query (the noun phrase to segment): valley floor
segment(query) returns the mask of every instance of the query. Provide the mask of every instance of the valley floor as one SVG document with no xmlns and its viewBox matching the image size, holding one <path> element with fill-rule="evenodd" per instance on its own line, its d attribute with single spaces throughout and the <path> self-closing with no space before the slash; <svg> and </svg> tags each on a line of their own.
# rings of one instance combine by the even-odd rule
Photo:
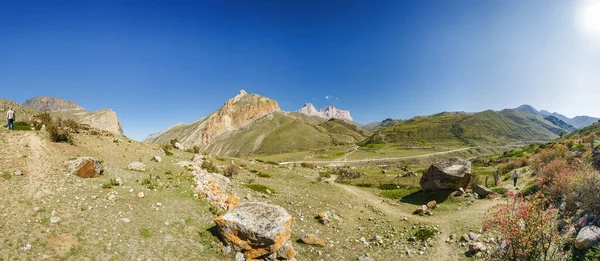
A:
<svg viewBox="0 0 600 261">
<path fill-rule="evenodd" d="M 177 150 L 173 156 L 166 156 L 159 151 L 158 146 L 140 143 L 123 138 L 104 137 L 76 135 L 75 145 L 50 143 L 42 132 L 9 132 L 0 130 L 0 203 L 0 234 L 4 235 L 1 240 L 0 259 L 99 260 L 233 260 L 233 254 L 224 253 L 225 248 L 214 233 L 214 216 L 208 204 L 194 197 L 190 172 L 176 164 L 181 161 L 189 161 L 193 154 Z M 487 209 L 498 201 L 476 200 L 468 207 L 466 202 L 473 198 L 451 197 L 444 201 L 432 216 L 416 216 L 411 213 L 420 203 L 405 203 L 380 197 L 373 189 L 320 181 L 318 170 L 291 166 L 275 166 L 247 159 L 229 158 L 218 158 L 213 162 L 223 166 L 233 163 L 241 168 L 238 174 L 232 180 L 235 194 L 243 201 L 258 201 L 283 206 L 294 218 L 292 240 L 300 260 L 354 260 L 365 252 L 377 260 L 464 260 L 466 248 L 443 242 L 451 234 L 460 234 L 480 230 L 482 219 Z M 68 174 L 63 162 L 76 156 L 90 156 L 102 160 L 107 171 L 98 179 L 85 179 Z M 436 226 L 441 232 L 419 256 L 417 249 L 423 245 L 406 240 L 422 226 Z M 326 247 L 317 247 L 295 242 L 306 233 L 315 234 L 326 242 Z M 324 210 L 335 213 L 341 218 L 328 225 L 320 224 L 314 217 Z M 276 192 L 270 196 L 244 187 L 249 183 L 266 185 Z M 127 171 L 127 165 L 134 161 L 144 162 L 147 172 Z M 124 183 L 119 186 L 108 186 L 110 178 L 120 178 Z M 252 170 L 270 174 L 272 178 L 258 177 Z M 155 154 L 164 158 L 161 163 L 149 161 Z M 20 170 L 24 175 L 16 177 L 13 173 Z M 137 196 L 139 192 L 145 193 L 143 199 Z M 409 256 L 405 255 L 407 248 L 413 253 Z M 375 237 L 382 237 L 382 242 L 376 242 Z"/>
</svg>

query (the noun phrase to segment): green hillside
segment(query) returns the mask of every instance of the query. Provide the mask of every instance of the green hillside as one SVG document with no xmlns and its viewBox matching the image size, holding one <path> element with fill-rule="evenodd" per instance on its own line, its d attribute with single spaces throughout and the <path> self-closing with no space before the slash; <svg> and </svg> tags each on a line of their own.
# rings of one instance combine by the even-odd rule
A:
<svg viewBox="0 0 600 261">
<path fill-rule="evenodd" d="M 260 155 L 267 155 L 298 151 L 303 151 L 325 149 L 333 146 L 355 144 L 365 139 L 369 134 L 353 125 L 340 120 L 319 120 L 297 113 L 288 113 L 276 112 L 256 120 L 249 125 L 241 129 L 224 134 L 212 141 L 205 151 L 213 154 L 235 156 Z"/>
<path fill-rule="evenodd" d="M 424 146 L 441 145 L 446 146 L 467 145 L 471 146 L 482 145 L 498 145 L 519 142 L 536 142 L 545 141 L 558 137 L 553 133 L 541 126 L 540 122 L 529 118 L 525 115 L 512 110 L 506 110 L 499 112 L 489 110 L 473 114 L 448 112 L 427 116 L 420 116 L 377 131 L 365 141 L 362 145 L 374 144 L 393 143 L 405 146 Z"/>
<path fill-rule="evenodd" d="M 588 126 L 582 129 L 577 130 L 572 132 L 565 136 L 565 138 L 569 139 L 576 138 L 581 138 L 590 134 L 595 133 L 597 137 L 600 137 L 600 123 L 595 123 L 593 124 Z"/>
</svg>

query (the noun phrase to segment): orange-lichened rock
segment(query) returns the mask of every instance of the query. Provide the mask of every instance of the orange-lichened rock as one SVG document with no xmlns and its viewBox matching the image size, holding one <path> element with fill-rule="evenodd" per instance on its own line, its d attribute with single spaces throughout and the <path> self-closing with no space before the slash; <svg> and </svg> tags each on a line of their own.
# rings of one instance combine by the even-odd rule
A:
<svg viewBox="0 0 600 261">
<path fill-rule="evenodd" d="M 81 157 L 71 160 L 65 162 L 65 166 L 70 172 L 72 174 L 85 178 L 96 178 L 100 176 L 103 172 L 103 168 L 100 162 L 96 159 L 89 157 Z"/>
<path fill-rule="evenodd" d="M 243 252 L 247 259 L 253 259 L 274 254 L 281 259 L 290 259 L 296 256 L 290 241 L 292 218 L 283 207 L 257 202 L 248 202 L 240 205 L 238 207 L 215 220 L 218 231 L 222 239 L 236 251 Z"/>
</svg>

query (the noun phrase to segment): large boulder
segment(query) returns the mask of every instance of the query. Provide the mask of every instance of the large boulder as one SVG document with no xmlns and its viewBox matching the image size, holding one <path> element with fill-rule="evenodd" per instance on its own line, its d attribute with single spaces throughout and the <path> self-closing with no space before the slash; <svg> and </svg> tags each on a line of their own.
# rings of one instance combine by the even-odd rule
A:
<svg viewBox="0 0 600 261">
<path fill-rule="evenodd" d="M 79 176 L 85 178 L 96 178 L 103 174 L 104 170 L 102 165 L 100 161 L 94 158 L 90 157 L 79 157 L 72 160 L 65 161 L 65 166 L 71 174 Z"/>
<path fill-rule="evenodd" d="M 432 164 L 424 174 L 420 180 L 420 185 L 423 191 L 446 190 L 450 189 L 454 190 L 458 190 L 461 188 L 466 188 L 471 179 L 471 162 L 458 158 L 452 159 L 445 159 Z"/>
<path fill-rule="evenodd" d="M 249 202 L 239 205 L 238 207 L 215 220 L 219 234 L 224 241 L 236 251 L 243 252 L 246 258 L 253 259 L 276 255 L 282 247 L 286 248 L 287 256 L 278 255 L 277 258 L 291 259 L 295 254 L 289 241 L 291 233 L 291 225 L 293 219 L 286 210 L 279 206 L 256 202 Z"/>
<path fill-rule="evenodd" d="M 474 185 L 476 186 L 472 186 L 472 188 L 473 192 L 474 192 L 481 196 L 481 198 L 486 198 L 488 195 L 493 194 L 493 191 L 492 191 L 488 188 L 482 185 Z"/>
<path fill-rule="evenodd" d="M 146 165 L 140 162 L 133 162 L 128 165 L 128 169 L 131 170 L 144 172 L 146 167 Z"/>
<path fill-rule="evenodd" d="M 586 226 L 581 229 L 577 235 L 576 239 L 575 240 L 575 246 L 577 249 L 584 250 L 588 249 L 600 243 L 600 227 L 595 226 L 593 225 L 589 225 L 591 226 Z"/>
<path fill-rule="evenodd" d="M 196 184 L 195 191 L 200 199 L 204 200 L 218 207 L 223 212 L 234 209 L 239 204 L 239 199 L 234 195 L 228 193 L 230 183 L 230 179 L 220 174 L 212 173 L 208 173 L 201 169 L 199 169 L 192 172 Z"/>
</svg>

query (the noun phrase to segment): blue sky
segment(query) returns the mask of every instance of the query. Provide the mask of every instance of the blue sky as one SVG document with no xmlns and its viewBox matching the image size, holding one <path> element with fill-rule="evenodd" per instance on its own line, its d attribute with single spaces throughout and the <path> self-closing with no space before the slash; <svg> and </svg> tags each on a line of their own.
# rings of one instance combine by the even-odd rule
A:
<svg viewBox="0 0 600 261">
<path fill-rule="evenodd" d="M 538 108 L 562 113 L 568 116 L 583 115 L 600 116 L 600 17 L 600 6 L 590 1 L 399 1 L 306 1 L 24 1 L 0 0 L 0 97 L 22 102 L 34 96 L 47 95 L 73 100 L 89 110 L 111 108 L 117 112 L 127 136 L 138 139 L 179 122 L 192 122 L 214 111 L 241 89 L 276 99 L 283 110 L 292 111 L 311 101 L 318 108 L 330 104 L 350 111 L 357 122 L 366 123 L 391 118 L 402 119 L 445 111 L 476 111 L 517 107 L 526 103 Z"/>
</svg>

